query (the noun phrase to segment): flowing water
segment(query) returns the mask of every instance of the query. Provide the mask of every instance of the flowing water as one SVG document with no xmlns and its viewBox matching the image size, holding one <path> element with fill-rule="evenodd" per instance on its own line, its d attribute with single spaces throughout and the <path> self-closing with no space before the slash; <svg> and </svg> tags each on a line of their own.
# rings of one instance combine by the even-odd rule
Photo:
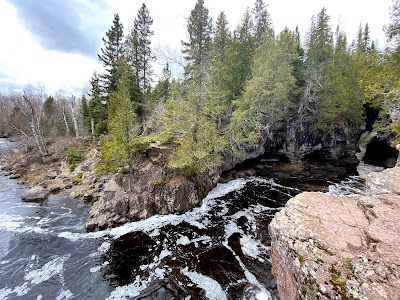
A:
<svg viewBox="0 0 400 300">
<path fill-rule="evenodd" d="M 14 181 L 0 175 L 0 299 L 275 299 L 277 294 L 275 282 L 271 274 L 270 257 L 270 244 L 267 227 L 275 212 L 281 208 L 289 198 L 300 192 L 298 188 L 282 185 L 272 179 L 255 178 L 234 180 L 217 186 L 204 200 L 202 206 L 180 215 L 154 216 L 146 220 L 129 223 L 119 227 L 89 234 L 84 231 L 84 223 L 89 209 L 78 200 L 54 195 L 41 204 L 22 202 L 20 196 L 23 188 Z M 344 191 L 341 185 L 331 185 L 331 192 L 340 193 Z M 362 189 L 362 183 L 355 177 L 348 182 L 356 183 L 356 189 Z M 0 149 L 6 143 L 0 140 Z"/>
</svg>

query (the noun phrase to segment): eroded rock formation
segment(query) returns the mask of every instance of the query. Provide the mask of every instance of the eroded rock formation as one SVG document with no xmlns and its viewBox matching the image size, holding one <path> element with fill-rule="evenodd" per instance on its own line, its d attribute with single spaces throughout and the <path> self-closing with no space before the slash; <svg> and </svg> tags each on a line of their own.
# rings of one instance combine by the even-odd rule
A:
<svg viewBox="0 0 400 300">
<path fill-rule="evenodd" d="M 133 174 L 120 175 L 116 175 L 109 181 L 105 184 L 104 189 L 98 201 L 93 204 L 86 226 L 87 230 L 91 231 L 119 225 L 129 221 L 147 218 L 156 214 L 168 214 L 186 211 L 199 205 L 209 190 L 211 190 L 218 178 L 208 174 L 199 175 L 194 178 L 189 178 L 183 175 L 181 170 L 175 169 L 171 169 L 166 166 L 171 149 L 167 147 L 161 147 L 153 146 L 143 154 L 138 153 L 135 158 L 135 169 Z"/>
<path fill-rule="evenodd" d="M 367 189 L 364 195 L 357 194 L 342 196 L 311 192 L 300 194 L 289 200 L 284 209 L 276 214 L 269 227 L 272 243 L 272 254 L 273 272 L 277 279 L 278 288 L 282 300 L 291 299 L 400 299 L 400 292 L 398 288 L 400 284 L 400 225 L 399 221 L 400 207 L 400 168 L 392 168 L 379 173 L 371 173 L 367 179 Z"/>
</svg>

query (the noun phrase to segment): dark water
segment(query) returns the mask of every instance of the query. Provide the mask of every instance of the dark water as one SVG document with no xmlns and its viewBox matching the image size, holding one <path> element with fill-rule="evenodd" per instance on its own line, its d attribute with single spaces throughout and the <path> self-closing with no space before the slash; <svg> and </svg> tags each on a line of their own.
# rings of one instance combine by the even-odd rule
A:
<svg viewBox="0 0 400 300">
<path fill-rule="evenodd" d="M 83 228 L 88 210 L 79 200 L 58 196 L 52 196 L 42 204 L 23 203 L 20 198 L 22 188 L 13 180 L 0 176 L 0 299 L 276 299 L 276 287 L 270 272 L 270 245 L 267 227 L 275 212 L 281 208 L 289 198 L 301 191 L 297 188 L 284 186 L 271 179 L 253 178 L 248 180 L 238 179 L 218 186 L 205 198 L 202 206 L 180 215 L 155 216 L 143 221 L 129 223 L 117 228 L 95 233 L 86 233 Z M 340 192 L 340 186 L 334 186 L 336 190 Z"/>
</svg>

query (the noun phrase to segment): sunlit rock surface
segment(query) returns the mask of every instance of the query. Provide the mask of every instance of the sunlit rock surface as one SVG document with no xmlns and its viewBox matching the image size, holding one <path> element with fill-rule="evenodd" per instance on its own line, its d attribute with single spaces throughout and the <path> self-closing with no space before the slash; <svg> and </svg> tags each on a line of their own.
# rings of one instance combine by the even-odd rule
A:
<svg viewBox="0 0 400 300">
<path fill-rule="evenodd" d="M 371 173 L 367 178 L 367 188 L 357 193 L 344 195 L 309 192 L 300 194 L 288 201 L 285 208 L 276 214 L 269 227 L 272 243 L 272 254 L 273 272 L 277 279 L 277 285 L 282 300 L 291 299 L 400 299 L 400 224 L 399 220 L 400 210 L 400 168 L 392 168 L 379 173 Z"/>
</svg>

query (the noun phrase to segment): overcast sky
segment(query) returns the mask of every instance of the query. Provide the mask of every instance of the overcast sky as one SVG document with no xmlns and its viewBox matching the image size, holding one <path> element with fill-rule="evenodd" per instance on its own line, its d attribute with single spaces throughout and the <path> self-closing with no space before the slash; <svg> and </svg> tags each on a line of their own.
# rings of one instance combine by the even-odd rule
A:
<svg viewBox="0 0 400 300">
<path fill-rule="evenodd" d="M 42 81 L 50 93 L 62 89 L 68 92 L 81 93 L 95 69 L 101 71 L 101 65 L 96 58 L 102 45 L 101 39 L 111 25 L 114 13 L 119 14 L 126 33 L 130 29 L 141 5 L 145 2 L 154 21 L 153 26 L 154 34 L 151 45 L 169 45 L 173 48 L 180 49 L 181 40 L 186 40 L 186 19 L 194 7 L 196 0 L 145 0 L 0 0 L 0 91 L 10 87 L 20 88 L 29 83 L 35 84 Z M 276 32 L 280 31 L 286 26 L 293 30 L 298 25 L 303 38 L 306 33 L 312 16 L 318 14 L 324 6 L 331 18 L 331 25 L 334 30 L 338 24 L 347 33 L 349 41 L 353 40 L 360 24 L 369 23 L 372 39 L 379 41 L 379 46 L 383 48 L 387 42 L 382 27 L 390 22 L 389 11 L 391 0 L 300 0 L 265 0 Z M 214 21 L 222 10 L 226 13 L 232 30 L 238 25 L 247 7 L 253 8 L 255 0 L 204 0 Z M 161 63 L 155 65 L 155 69 L 158 74 L 163 67 Z"/>
</svg>

